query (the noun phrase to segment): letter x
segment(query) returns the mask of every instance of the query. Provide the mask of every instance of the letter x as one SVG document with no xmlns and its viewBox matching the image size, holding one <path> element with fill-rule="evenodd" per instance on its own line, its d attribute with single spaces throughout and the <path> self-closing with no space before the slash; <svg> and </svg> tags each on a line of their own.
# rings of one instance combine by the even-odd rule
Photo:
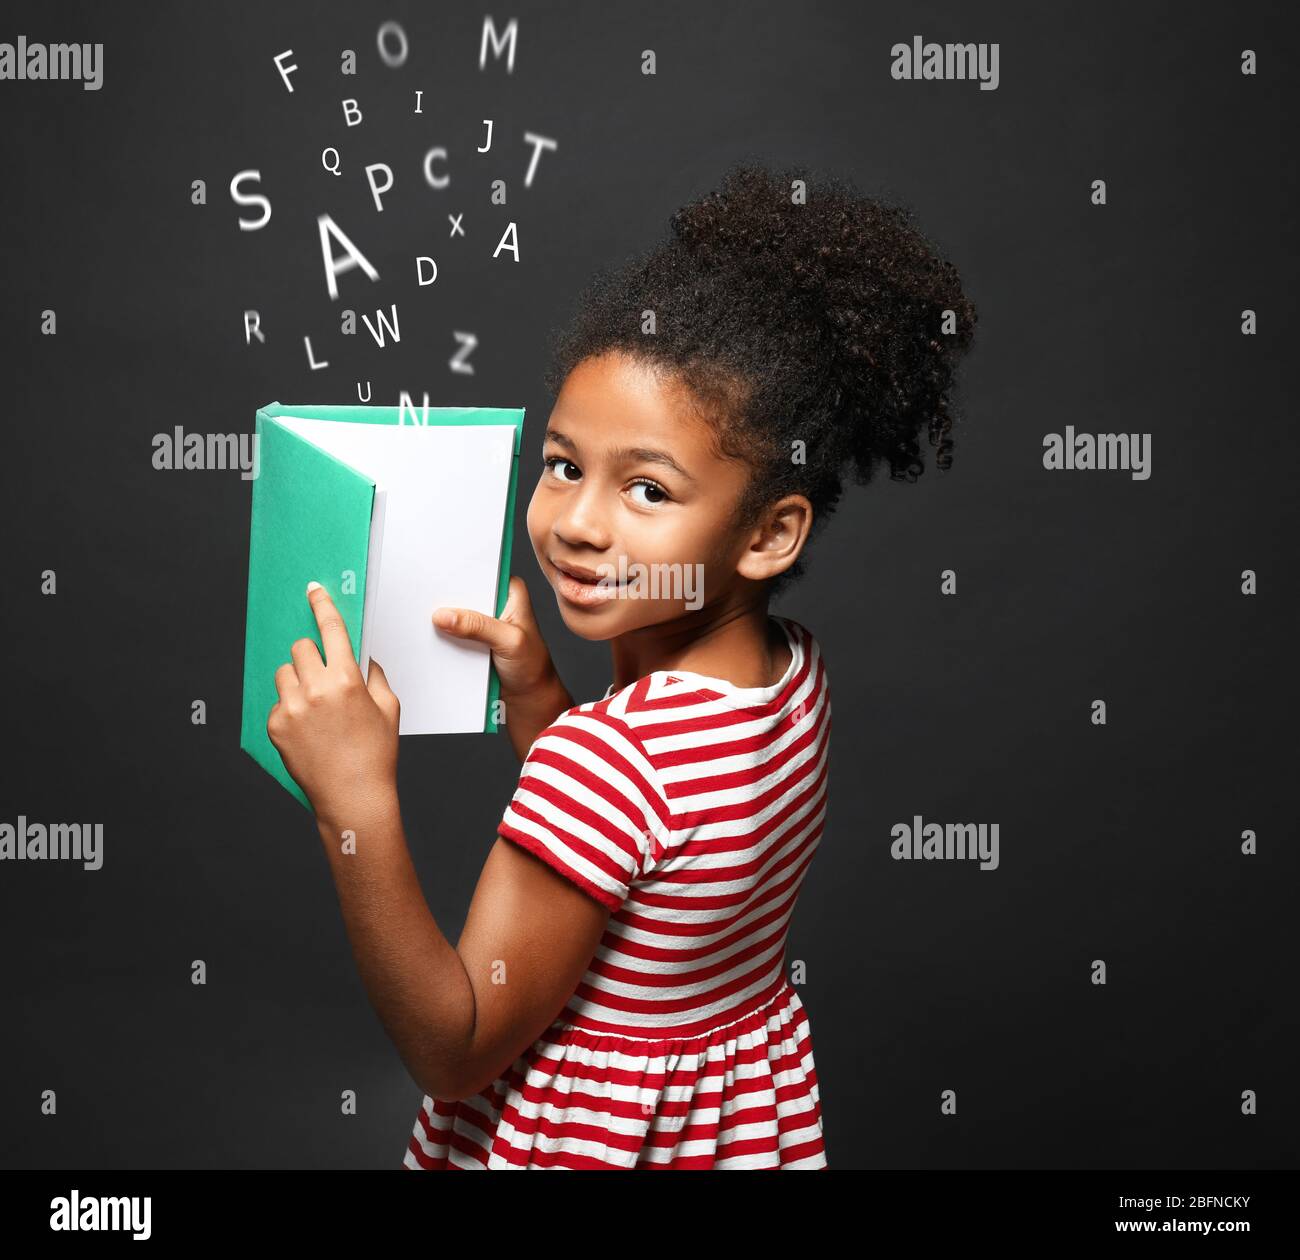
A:
<svg viewBox="0 0 1300 1260">
<path fill-rule="evenodd" d="M 462 235 L 466 235 L 460 225 L 460 221 L 463 216 L 463 214 L 454 216 L 449 214 L 448 217 L 452 222 L 452 229 L 449 235 L 454 236 L 458 231 Z"/>
</svg>

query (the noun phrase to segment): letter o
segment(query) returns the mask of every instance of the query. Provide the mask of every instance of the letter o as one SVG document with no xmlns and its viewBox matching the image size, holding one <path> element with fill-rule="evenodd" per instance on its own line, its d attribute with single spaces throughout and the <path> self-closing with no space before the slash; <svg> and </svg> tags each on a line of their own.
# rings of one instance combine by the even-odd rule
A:
<svg viewBox="0 0 1300 1260">
<path fill-rule="evenodd" d="M 386 21 L 379 28 L 377 38 L 377 44 L 380 55 L 385 64 L 390 67 L 398 67 L 404 64 L 407 59 L 409 51 L 408 42 L 402 27 L 395 21 Z M 388 52 L 385 45 L 385 36 L 396 36 L 400 41 L 400 53 L 393 55 Z"/>
</svg>

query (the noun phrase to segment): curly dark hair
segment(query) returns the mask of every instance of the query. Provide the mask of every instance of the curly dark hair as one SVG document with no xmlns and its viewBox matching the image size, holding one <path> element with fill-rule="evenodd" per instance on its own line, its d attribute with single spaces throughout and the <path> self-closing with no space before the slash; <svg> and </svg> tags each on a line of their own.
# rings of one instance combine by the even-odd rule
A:
<svg viewBox="0 0 1300 1260">
<path fill-rule="evenodd" d="M 884 462 L 892 480 L 914 481 L 923 470 L 917 435 L 925 426 L 940 470 L 951 465 L 953 411 L 949 399 L 958 360 L 972 341 L 977 312 L 962 291 L 959 274 L 916 229 L 911 209 L 860 195 L 849 181 L 793 168 L 776 172 L 748 159 L 732 166 L 717 189 L 671 215 L 669 238 L 644 255 L 598 271 L 582 295 L 570 324 L 553 337 L 545 384 L 555 395 L 580 361 L 610 351 L 627 352 L 688 389 L 700 416 L 712 422 L 720 455 L 745 461 L 753 471 L 732 523 L 752 526 L 764 506 L 792 492 L 807 496 L 815 512 L 809 543 L 839 501 L 846 464 L 865 485 Z M 770 595 L 805 572 L 802 556 L 768 585 Z M 793 196 L 794 180 L 803 180 L 807 198 L 801 205 Z M 654 333 L 642 332 L 646 311 L 655 312 Z"/>
</svg>

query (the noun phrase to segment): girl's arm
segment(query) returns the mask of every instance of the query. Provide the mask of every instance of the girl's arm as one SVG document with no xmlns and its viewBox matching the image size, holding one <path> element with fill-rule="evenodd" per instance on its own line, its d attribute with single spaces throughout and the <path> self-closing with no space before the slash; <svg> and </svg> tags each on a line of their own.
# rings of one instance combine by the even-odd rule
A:
<svg viewBox="0 0 1300 1260">
<path fill-rule="evenodd" d="M 450 1101 L 473 1096 L 506 1070 L 558 1016 L 582 979 L 602 936 L 610 911 L 539 859 L 499 837 L 487 857 L 459 943 L 454 948 L 440 930 L 426 904 L 407 848 L 395 794 L 362 817 L 349 819 L 355 852 L 349 853 L 337 822 L 318 822 L 356 964 L 375 1011 L 416 1084 L 430 1096 Z"/>
<path fill-rule="evenodd" d="M 556 673 L 552 677 L 529 692 L 504 701 L 506 730 L 518 759 L 522 763 L 538 735 L 573 705 L 574 701 Z"/>
<path fill-rule="evenodd" d="M 297 640 L 275 679 L 279 699 L 268 716 L 268 735 L 313 807 L 358 969 L 374 1007 L 415 1081 L 430 1095 L 450 1100 L 470 1096 L 503 1070 L 549 1026 L 576 989 L 598 945 L 610 911 L 535 856 L 500 840 L 489 853 L 459 946 L 454 949 L 435 922 L 422 894 L 402 829 L 396 784 L 400 706 L 378 662 L 371 661 L 369 678 L 361 676 L 343 620 L 324 589 L 313 582 L 307 596 L 316 618 L 326 659 L 312 639 Z"/>
</svg>

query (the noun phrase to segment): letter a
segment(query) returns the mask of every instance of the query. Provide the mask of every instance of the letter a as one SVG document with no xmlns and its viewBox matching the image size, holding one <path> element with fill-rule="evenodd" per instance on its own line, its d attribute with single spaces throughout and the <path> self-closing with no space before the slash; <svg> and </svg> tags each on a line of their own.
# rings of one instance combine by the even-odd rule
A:
<svg viewBox="0 0 1300 1260">
<path fill-rule="evenodd" d="M 318 219 L 321 250 L 327 281 L 327 287 L 331 301 L 338 298 L 337 276 L 359 265 L 372 282 L 379 280 L 379 274 L 366 258 L 351 242 L 329 215 L 320 215 Z M 347 252 L 348 258 L 343 260 L 334 260 L 328 238 L 333 235 Z"/>
</svg>

